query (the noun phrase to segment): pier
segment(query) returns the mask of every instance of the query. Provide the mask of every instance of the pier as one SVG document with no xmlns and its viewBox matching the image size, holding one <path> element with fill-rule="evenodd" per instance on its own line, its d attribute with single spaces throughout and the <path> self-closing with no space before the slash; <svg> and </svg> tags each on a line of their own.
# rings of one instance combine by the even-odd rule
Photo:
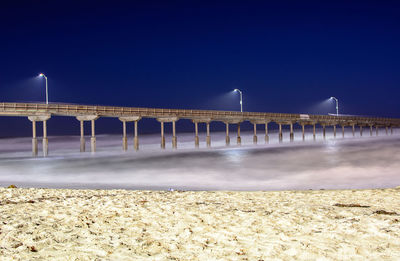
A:
<svg viewBox="0 0 400 261">
<path fill-rule="evenodd" d="M 15 103 L 0 103 L 0 116 L 14 116 L 25 117 L 32 122 L 32 156 L 38 156 L 37 123 L 42 123 L 43 131 L 42 143 L 44 156 L 48 155 L 47 121 L 56 116 L 75 117 L 80 123 L 80 152 L 86 152 L 86 144 L 84 130 L 84 122 L 91 122 L 90 151 L 94 153 L 96 149 L 96 142 L 95 121 L 101 117 L 108 117 L 115 118 L 122 122 L 122 147 L 123 151 L 128 151 L 128 135 L 126 131 L 127 124 L 134 123 L 133 150 L 139 150 L 139 138 L 138 133 L 139 121 L 144 118 L 153 118 L 160 123 L 160 148 L 165 150 L 165 139 L 164 124 L 172 124 L 172 148 L 177 149 L 177 141 L 176 124 L 182 120 L 190 120 L 194 125 L 194 147 L 199 148 L 199 137 L 198 124 L 206 124 L 206 141 L 207 147 L 211 147 L 210 123 L 215 122 L 223 122 L 226 126 L 226 143 L 228 147 L 231 143 L 229 129 L 229 125 L 237 125 L 237 131 L 236 144 L 241 145 L 240 124 L 246 121 L 253 124 L 253 143 L 258 145 L 257 125 L 265 126 L 264 142 L 269 143 L 268 127 L 269 123 L 276 123 L 279 128 L 279 142 L 283 142 L 283 133 L 282 126 L 286 125 L 290 127 L 289 135 L 291 143 L 294 139 L 294 128 L 296 124 L 302 127 L 302 140 L 305 141 L 305 126 L 313 126 L 313 140 L 316 140 L 316 125 L 321 125 L 323 132 L 323 140 L 326 136 L 326 128 L 333 128 L 334 137 L 336 137 L 336 127 L 341 125 L 343 138 L 345 127 L 352 129 L 352 136 L 355 136 L 355 127 L 359 126 L 360 136 L 363 136 L 363 127 L 369 127 L 369 135 L 373 136 L 373 127 L 378 135 L 379 128 L 383 128 L 386 135 L 393 134 L 393 128 L 400 128 L 400 119 L 392 118 L 345 116 L 274 113 L 225 111 L 209 110 L 193 110 L 125 107 L 59 104 Z"/>
</svg>

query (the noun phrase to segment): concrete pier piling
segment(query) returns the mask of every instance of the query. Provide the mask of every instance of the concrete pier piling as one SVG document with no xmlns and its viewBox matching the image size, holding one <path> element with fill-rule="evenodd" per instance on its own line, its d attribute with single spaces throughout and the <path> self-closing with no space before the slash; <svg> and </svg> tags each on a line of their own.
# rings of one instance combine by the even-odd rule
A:
<svg viewBox="0 0 400 261">
<path fill-rule="evenodd" d="M 138 130 L 138 121 L 140 120 L 135 120 L 134 123 L 134 150 L 137 151 L 139 150 L 139 145 Z"/>
<path fill-rule="evenodd" d="M 269 142 L 268 126 L 268 122 L 266 122 L 265 125 L 265 143 L 268 144 Z"/>
<path fill-rule="evenodd" d="M 373 126 L 371 124 L 370 126 L 370 136 L 372 136 L 373 130 Z"/>
<path fill-rule="evenodd" d="M 127 151 L 128 149 L 128 142 L 126 130 L 126 121 L 122 121 L 123 127 L 123 132 L 122 143 L 123 147 L 122 145 L 124 151 Z"/>
<path fill-rule="evenodd" d="M 172 129 L 173 133 L 172 138 L 172 147 L 173 149 L 177 149 L 177 144 L 176 129 L 176 121 L 172 121 Z"/>
<path fill-rule="evenodd" d="M 95 121 L 93 118 L 91 121 L 91 152 L 94 153 L 96 152 L 96 144 L 95 127 Z"/>
<path fill-rule="evenodd" d="M 80 120 L 80 152 L 85 152 L 85 143 L 84 128 L 84 121 L 82 120 Z"/>
<path fill-rule="evenodd" d="M 257 124 L 255 123 L 253 123 L 253 133 L 254 131 L 253 136 L 253 144 L 257 145 L 255 144 L 257 144 Z"/>
<path fill-rule="evenodd" d="M 47 129 L 47 122 L 45 119 L 43 122 L 43 137 L 42 142 L 43 152 L 43 156 L 46 157 L 48 156 L 48 146 Z"/>
<path fill-rule="evenodd" d="M 380 127 L 376 126 L 376 136 L 380 135 L 379 134 L 379 128 Z"/>
<path fill-rule="evenodd" d="M 386 135 L 388 135 L 388 126 L 385 126 Z"/>
<path fill-rule="evenodd" d="M 326 125 L 324 124 L 322 124 L 323 130 L 323 138 L 325 141 L 326 137 Z"/>
<path fill-rule="evenodd" d="M 352 135 L 354 138 L 355 134 L 355 126 L 356 125 L 352 124 Z"/>
<path fill-rule="evenodd" d="M 305 141 L 305 125 L 303 124 L 301 124 L 302 128 L 302 141 Z"/>
<path fill-rule="evenodd" d="M 194 122 L 195 130 L 195 147 L 198 148 L 199 148 L 199 143 L 198 128 L 198 122 Z"/>
<path fill-rule="evenodd" d="M 164 128 L 164 122 L 161 122 L 161 149 L 165 149 L 165 143 Z"/>
<path fill-rule="evenodd" d="M 345 126 L 344 125 L 340 126 L 342 127 L 342 138 L 346 137 L 345 136 Z"/>
<path fill-rule="evenodd" d="M 360 130 L 360 137 L 364 136 L 363 135 L 363 126 L 361 125 L 359 126 Z"/>
<path fill-rule="evenodd" d="M 290 141 L 293 142 L 294 140 L 293 124 L 293 123 L 288 124 L 290 125 Z"/>
<path fill-rule="evenodd" d="M 237 145 L 241 146 L 239 145 L 241 145 L 241 140 L 240 127 L 240 123 L 237 123 Z"/>
<path fill-rule="evenodd" d="M 316 138 L 316 124 L 313 124 L 313 139 L 315 142 Z"/>
<path fill-rule="evenodd" d="M 210 122 L 206 122 L 206 145 L 209 149 L 211 147 L 211 143 L 210 130 Z"/>
<path fill-rule="evenodd" d="M 333 130 L 334 138 L 336 138 L 336 125 L 333 125 Z"/>
<path fill-rule="evenodd" d="M 230 144 L 229 128 L 229 123 L 225 122 L 226 126 L 226 140 L 225 138 L 226 142 L 226 146 L 229 146 Z"/>
<path fill-rule="evenodd" d="M 36 125 L 36 121 L 33 120 L 32 123 L 32 133 L 33 131 L 32 138 L 32 154 L 35 158 L 38 154 L 38 144 L 37 140 Z"/>
<path fill-rule="evenodd" d="M 279 125 L 279 142 L 280 144 L 283 140 L 282 128 L 282 124 L 281 123 L 277 124 Z"/>
</svg>

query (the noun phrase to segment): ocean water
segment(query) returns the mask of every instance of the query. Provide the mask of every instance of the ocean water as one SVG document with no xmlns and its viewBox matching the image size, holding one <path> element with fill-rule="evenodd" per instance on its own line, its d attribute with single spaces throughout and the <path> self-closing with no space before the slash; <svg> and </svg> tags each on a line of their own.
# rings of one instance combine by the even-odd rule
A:
<svg viewBox="0 0 400 261">
<path fill-rule="evenodd" d="M 212 133 L 212 148 L 206 148 L 204 133 L 200 137 L 200 148 L 195 150 L 193 133 L 178 133 L 178 150 L 171 149 L 171 137 L 167 136 L 167 150 L 160 150 L 160 137 L 156 135 L 140 135 L 140 150 L 136 152 L 133 148 L 133 137 L 129 137 L 129 147 L 127 152 L 122 152 L 122 140 L 120 135 L 97 135 L 97 152 L 93 154 L 89 152 L 79 153 L 80 142 L 78 136 L 69 136 L 49 137 L 49 157 L 45 158 L 41 156 L 41 142 L 39 138 L 39 157 L 31 158 L 31 138 L 0 139 L 0 186 L 16 185 L 20 187 L 115 189 L 147 189 L 166 190 L 171 188 L 177 190 L 249 190 L 342 189 L 379 188 L 400 186 L 400 131 L 396 130 L 393 135 L 386 135 L 384 129 L 377 138 L 374 132 L 370 138 L 369 130 L 365 130 L 362 138 L 357 131 L 355 138 L 348 129 L 343 139 L 339 128 L 335 139 L 330 129 L 325 140 L 318 129 L 317 141 L 313 141 L 311 132 L 307 133 L 305 143 L 301 139 L 301 133 L 295 132 L 295 142 L 289 142 L 288 133 L 284 133 L 284 142 L 279 145 L 276 131 L 270 134 L 270 143 L 265 145 L 263 132 L 258 135 L 258 145 L 253 145 L 253 134 L 249 132 L 242 132 L 242 145 L 237 147 L 235 133 L 231 133 L 231 146 L 225 147 L 225 133 Z M 90 137 L 87 137 L 86 148 L 90 151 Z"/>
</svg>

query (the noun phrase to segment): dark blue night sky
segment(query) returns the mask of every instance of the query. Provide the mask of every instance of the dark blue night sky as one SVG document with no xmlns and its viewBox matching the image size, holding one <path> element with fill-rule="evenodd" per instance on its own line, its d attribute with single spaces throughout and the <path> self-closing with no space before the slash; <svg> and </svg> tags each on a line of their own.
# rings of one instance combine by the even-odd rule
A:
<svg viewBox="0 0 400 261">
<path fill-rule="evenodd" d="M 49 77 L 49 94 L 51 102 L 150 107 L 239 110 L 238 95 L 228 92 L 237 87 L 244 92 L 244 111 L 333 114 L 335 110 L 333 102 L 321 103 L 332 95 L 339 98 L 342 114 L 400 117 L 400 4 L 396 1 L 218 1 L 211 3 L 203 1 L 126 1 L 0 1 L 0 89 L 1 101 L 44 101 L 44 81 L 34 77 L 42 71 Z M 1 136 L 30 135 L 29 120 L 1 118 L 1 125 L 8 124 L 10 128 L 0 132 Z M 49 134 L 78 133 L 78 121 L 58 119 L 49 120 Z M 103 132 L 119 132 L 117 120 L 98 120 Z M 146 132 L 157 132 L 157 123 L 144 123 Z M 68 123 L 69 128 L 60 127 Z M 23 130 L 15 131 L 20 126 Z"/>
</svg>

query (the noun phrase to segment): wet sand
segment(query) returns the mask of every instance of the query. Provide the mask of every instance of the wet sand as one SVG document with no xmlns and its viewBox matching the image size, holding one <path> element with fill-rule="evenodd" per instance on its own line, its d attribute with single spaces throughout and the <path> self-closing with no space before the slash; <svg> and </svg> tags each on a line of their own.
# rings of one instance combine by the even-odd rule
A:
<svg viewBox="0 0 400 261">
<path fill-rule="evenodd" d="M 1 188 L 0 193 L 0 260 L 272 260 L 341 260 L 345 259 L 364 260 L 400 260 L 400 187 L 392 189 L 249 192 L 153 191 L 41 189 Z"/>
</svg>

